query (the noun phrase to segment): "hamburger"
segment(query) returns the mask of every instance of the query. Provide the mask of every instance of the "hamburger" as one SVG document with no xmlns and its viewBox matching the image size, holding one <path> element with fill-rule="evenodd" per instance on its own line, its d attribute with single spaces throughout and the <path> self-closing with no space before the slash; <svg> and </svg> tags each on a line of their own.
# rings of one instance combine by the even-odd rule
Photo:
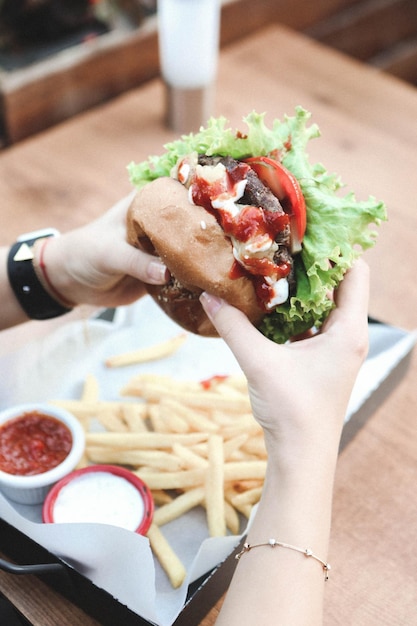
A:
<svg viewBox="0 0 417 626">
<path fill-rule="evenodd" d="M 244 118 L 245 132 L 230 129 L 225 118 L 213 118 L 200 131 L 167 144 L 162 154 L 128 166 L 130 180 L 138 191 L 128 211 L 128 241 L 137 247 L 160 256 L 170 270 L 171 278 L 165 286 L 147 286 L 150 294 L 165 312 L 185 329 L 204 336 L 217 335 L 199 303 L 200 292 L 206 291 L 223 298 L 244 312 L 263 334 L 277 343 L 282 343 L 314 327 L 319 328 L 333 307 L 332 293 L 356 258 L 376 242 L 376 228 L 386 217 L 386 205 L 372 197 L 359 202 L 353 193 L 341 193 L 342 184 L 336 175 L 328 173 L 322 165 L 311 163 L 306 149 L 309 141 L 321 135 L 317 125 L 309 123 L 310 113 L 298 106 L 293 116 L 274 121 L 271 128 L 265 124 L 265 115 L 253 112 Z"/>
</svg>

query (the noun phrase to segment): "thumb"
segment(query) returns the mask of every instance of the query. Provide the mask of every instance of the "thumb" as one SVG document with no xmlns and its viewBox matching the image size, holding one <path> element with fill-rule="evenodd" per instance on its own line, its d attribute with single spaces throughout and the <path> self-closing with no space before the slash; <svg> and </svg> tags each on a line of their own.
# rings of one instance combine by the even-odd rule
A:
<svg viewBox="0 0 417 626">
<path fill-rule="evenodd" d="M 142 251 L 123 240 L 116 240 L 113 245 L 108 251 L 103 264 L 103 270 L 110 275 L 115 274 L 126 275 L 145 283 L 154 284 L 165 284 L 169 278 L 169 272 L 162 260 L 158 257 Z"/>
</svg>

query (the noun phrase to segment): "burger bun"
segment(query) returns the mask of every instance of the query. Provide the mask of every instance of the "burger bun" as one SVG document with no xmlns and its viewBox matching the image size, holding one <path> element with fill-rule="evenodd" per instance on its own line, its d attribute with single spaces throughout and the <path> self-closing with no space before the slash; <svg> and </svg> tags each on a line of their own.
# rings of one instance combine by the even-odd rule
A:
<svg viewBox="0 0 417 626">
<path fill-rule="evenodd" d="M 129 243 L 161 258 L 171 274 L 171 280 L 165 285 L 146 285 L 148 292 L 167 315 L 183 328 L 193 333 L 204 336 L 217 336 L 216 330 L 208 318 L 199 300 L 200 294 L 204 291 L 221 298 L 241 310 L 256 326 L 265 314 L 258 303 L 253 283 L 249 277 L 230 278 L 230 273 L 234 263 L 231 241 L 225 234 L 214 216 L 204 209 L 189 202 L 187 189 L 180 182 L 168 177 L 153 180 L 137 192 L 128 210 L 127 229 Z"/>
</svg>

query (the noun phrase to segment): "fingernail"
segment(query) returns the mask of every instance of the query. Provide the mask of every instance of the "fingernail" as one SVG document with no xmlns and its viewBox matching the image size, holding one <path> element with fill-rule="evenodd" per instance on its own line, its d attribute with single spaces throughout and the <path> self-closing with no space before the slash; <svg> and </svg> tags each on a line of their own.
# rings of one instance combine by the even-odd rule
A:
<svg viewBox="0 0 417 626">
<path fill-rule="evenodd" d="M 151 261 L 148 266 L 147 272 L 149 279 L 156 283 L 163 283 L 168 280 L 169 274 L 167 267 L 163 263 L 159 261 Z"/>
<path fill-rule="evenodd" d="M 200 296 L 200 301 L 208 317 L 212 319 L 216 314 L 221 307 L 223 303 L 222 299 L 207 293 L 208 292 L 202 292 Z"/>
</svg>

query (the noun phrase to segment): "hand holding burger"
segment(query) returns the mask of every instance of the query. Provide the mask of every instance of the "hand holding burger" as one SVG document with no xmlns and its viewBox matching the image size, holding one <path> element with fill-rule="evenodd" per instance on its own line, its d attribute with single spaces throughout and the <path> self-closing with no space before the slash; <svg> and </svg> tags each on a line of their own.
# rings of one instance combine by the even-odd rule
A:
<svg viewBox="0 0 417 626">
<path fill-rule="evenodd" d="M 371 224 L 377 225 L 386 218 L 385 205 L 373 198 L 359 203 L 352 194 L 339 195 L 340 182 L 319 164 L 311 165 L 306 152 L 307 141 L 319 135 L 317 125 L 308 125 L 309 114 L 299 106 L 294 117 L 286 117 L 283 122 L 275 121 L 271 130 L 265 124 L 263 115 L 253 113 L 245 118 L 247 133 L 228 129 L 224 118 L 210 120 L 207 128 L 167 145 L 163 155 L 129 167 L 131 179 L 138 191 L 128 213 L 128 242 L 160 257 L 171 272 L 171 279 L 166 286 L 151 286 L 147 289 L 165 312 L 186 329 L 202 335 L 217 334 L 198 301 L 203 290 L 212 293 L 241 309 L 266 336 L 280 343 L 313 327 L 319 328 L 333 307 L 331 293 L 362 251 L 374 244 L 376 233 Z"/>
</svg>

